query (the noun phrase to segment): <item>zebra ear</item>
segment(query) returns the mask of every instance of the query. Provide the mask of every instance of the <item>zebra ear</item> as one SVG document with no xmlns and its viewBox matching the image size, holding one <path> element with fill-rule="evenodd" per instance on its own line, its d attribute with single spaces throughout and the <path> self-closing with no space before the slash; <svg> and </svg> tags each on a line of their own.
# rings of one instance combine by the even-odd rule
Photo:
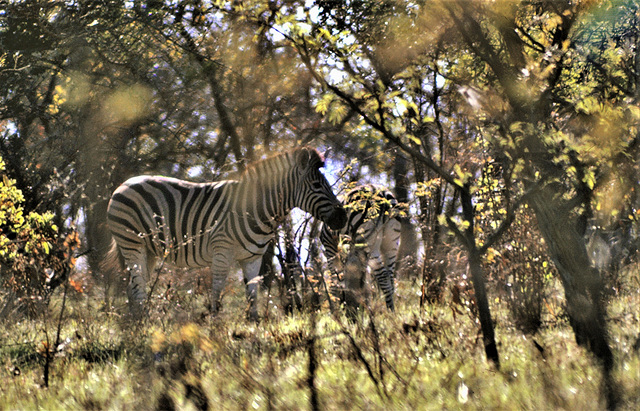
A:
<svg viewBox="0 0 640 411">
<path fill-rule="evenodd" d="M 319 168 L 324 167 L 325 163 L 325 158 L 324 156 L 319 154 L 317 150 L 313 149 L 310 149 L 310 154 L 311 158 L 310 159 L 311 163 L 310 166 L 314 166 L 315 168 Z"/>
<path fill-rule="evenodd" d="M 306 169 L 308 166 L 310 159 L 309 151 L 306 147 L 298 150 L 297 151 L 297 161 L 300 165 L 302 169 Z"/>
<path fill-rule="evenodd" d="M 311 168 L 312 167 L 319 168 L 324 166 L 324 162 L 320 155 L 315 149 L 305 148 L 299 150 L 298 155 L 298 159 L 299 163 L 303 169 Z"/>
</svg>

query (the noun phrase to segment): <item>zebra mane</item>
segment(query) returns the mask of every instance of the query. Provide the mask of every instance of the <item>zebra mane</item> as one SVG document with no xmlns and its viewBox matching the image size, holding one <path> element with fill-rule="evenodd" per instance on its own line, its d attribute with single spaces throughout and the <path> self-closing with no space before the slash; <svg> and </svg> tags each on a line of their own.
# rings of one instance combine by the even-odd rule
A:
<svg viewBox="0 0 640 411">
<path fill-rule="evenodd" d="M 301 147 L 260 160 L 253 163 L 248 166 L 241 175 L 238 181 L 253 181 L 265 183 L 272 182 L 274 177 L 281 176 L 293 168 L 297 166 L 304 168 L 319 168 L 324 166 L 324 160 L 320 154 L 315 149 L 307 147 Z M 281 174 L 274 174 L 274 170 L 278 170 Z"/>
</svg>

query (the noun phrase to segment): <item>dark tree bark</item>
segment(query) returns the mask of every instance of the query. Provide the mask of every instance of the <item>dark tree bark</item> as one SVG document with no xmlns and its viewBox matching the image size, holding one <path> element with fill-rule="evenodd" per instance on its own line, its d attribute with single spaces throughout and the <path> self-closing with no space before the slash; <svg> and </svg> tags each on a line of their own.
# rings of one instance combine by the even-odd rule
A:
<svg viewBox="0 0 640 411">
<path fill-rule="evenodd" d="M 415 228 L 408 216 L 400 217 L 401 227 L 401 238 L 396 261 L 396 272 L 405 274 L 412 278 L 416 278 L 419 273 L 411 273 L 407 271 L 415 267 L 418 244 Z M 407 159 L 401 152 L 397 152 L 395 156 L 393 171 L 393 175 L 395 183 L 395 193 L 397 201 L 405 204 L 409 204 L 409 190 L 410 182 L 408 176 L 409 168 Z"/>
<path fill-rule="evenodd" d="M 539 228 L 548 246 L 549 254 L 556 266 L 565 291 L 569 321 L 578 344 L 585 347 L 595 355 L 603 370 L 603 387 L 608 409 L 616 409 L 620 400 L 619 388 L 613 379 L 614 357 L 609 344 L 609 335 L 606 320 L 606 312 L 603 296 L 604 285 L 599 272 L 591 264 L 586 250 L 585 239 L 578 231 L 576 221 L 571 216 L 565 204 L 558 200 L 557 194 L 550 186 L 546 186 L 534 195 L 529 202 L 537 217 Z"/>
<path fill-rule="evenodd" d="M 460 192 L 460 198 L 465 221 L 468 222 L 468 226 L 463 235 L 465 239 L 463 243 L 467 249 L 469 261 L 468 263 L 475 295 L 483 337 L 485 352 L 487 358 L 495 364 L 499 370 L 500 364 L 495 337 L 494 327 L 491 315 L 486 289 L 485 279 L 483 271 L 481 254 L 476 244 L 474 229 L 474 213 L 469 183 Z"/>
<path fill-rule="evenodd" d="M 613 355 L 609 347 L 608 334 L 605 319 L 605 310 L 602 297 L 603 288 L 603 282 L 597 270 L 592 267 L 586 249 L 585 241 L 576 228 L 575 220 L 565 211 L 566 207 L 556 199 L 556 195 L 548 185 L 533 196 L 529 202 L 537 217 L 539 227 L 547 245 L 551 256 L 558 270 L 565 292 L 568 314 L 578 344 L 585 346 L 593 352 L 608 372 L 613 368 Z"/>
</svg>

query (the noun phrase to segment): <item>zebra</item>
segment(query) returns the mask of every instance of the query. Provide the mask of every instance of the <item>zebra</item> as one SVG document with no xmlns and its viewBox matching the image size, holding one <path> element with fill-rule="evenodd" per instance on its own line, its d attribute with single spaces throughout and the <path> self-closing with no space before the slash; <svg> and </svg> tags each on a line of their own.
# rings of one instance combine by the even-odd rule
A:
<svg viewBox="0 0 640 411">
<path fill-rule="evenodd" d="M 113 237 L 111 250 L 108 257 L 113 261 L 119 259 L 121 268 L 126 268 L 129 274 L 128 296 L 131 314 L 138 319 L 144 313 L 143 304 L 147 295 L 146 284 L 159 259 L 175 266 L 194 268 L 210 267 L 212 278 L 212 313 L 218 313 L 220 306 L 220 297 L 233 261 L 237 261 L 243 270 L 249 309 L 249 319 L 258 319 L 256 303 L 258 276 L 262 257 L 278 225 L 291 209 L 297 207 L 308 212 L 334 229 L 340 229 L 346 222 L 346 212 L 319 168 L 324 166 L 324 160 L 315 149 L 303 147 L 255 163 L 247 168 L 238 179 L 198 184 L 167 177 L 155 176 L 140 176 L 131 178 L 118 187 L 111 197 L 107 211 L 107 223 Z"/>
<path fill-rule="evenodd" d="M 390 191 L 375 185 L 364 185 L 355 188 L 347 193 L 344 203 L 347 210 L 347 223 L 338 231 L 323 223 L 319 236 L 332 272 L 332 280 L 331 294 L 340 297 L 352 309 L 360 304 L 355 294 L 363 289 L 367 268 L 370 270 L 384 296 L 387 308 L 394 311 L 394 268 L 399 245 L 401 224 L 399 219 L 403 211 L 395 197 Z M 349 236 L 351 240 L 350 250 L 343 263 L 339 257 L 339 244 L 341 236 Z M 340 285 L 344 281 L 344 291 Z"/>
</svg>

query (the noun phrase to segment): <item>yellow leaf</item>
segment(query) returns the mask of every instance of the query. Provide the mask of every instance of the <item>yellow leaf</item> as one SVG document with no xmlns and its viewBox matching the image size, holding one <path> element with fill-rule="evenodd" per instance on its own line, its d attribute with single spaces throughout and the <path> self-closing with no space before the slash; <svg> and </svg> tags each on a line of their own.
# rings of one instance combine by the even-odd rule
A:
<svg viewBox="0 0 640 411">
<path fill-rule="evenodd" d="M 421 143 L 420 139 L 419 139 L 411 134 L 407 134 L 407 138 L 408 138 L 414 143 L 418 145 L 422 144 Z"/>
</svg>

